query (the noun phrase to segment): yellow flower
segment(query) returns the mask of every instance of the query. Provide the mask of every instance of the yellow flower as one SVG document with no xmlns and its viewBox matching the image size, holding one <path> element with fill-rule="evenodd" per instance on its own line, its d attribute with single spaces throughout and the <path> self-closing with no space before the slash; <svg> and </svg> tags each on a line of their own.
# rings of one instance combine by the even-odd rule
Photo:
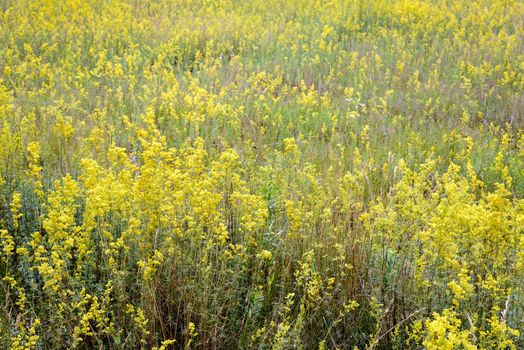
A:
<svg viewBox="0 0 524 350">
<path fill-rule="evenodd" d="M 266 250 L 263 250 L 257 254 L 257 257 L 258 259 L 268 261 L 272 259 L 272 253 L 270 251 Z"/>
</svg>

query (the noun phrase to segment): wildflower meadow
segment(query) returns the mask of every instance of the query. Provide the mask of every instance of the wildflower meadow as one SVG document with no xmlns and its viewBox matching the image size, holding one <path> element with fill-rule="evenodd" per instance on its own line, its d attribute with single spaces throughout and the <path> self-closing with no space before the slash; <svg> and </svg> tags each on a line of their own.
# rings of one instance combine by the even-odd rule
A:
<svg viewBox="0 0 524 350">
<path fill-rule="evenodd" d="M 515 0 L 0 0 L 0 349 L 26 350 L 69 349 L 316 349 L 429 349 L 524 349 L 524 1 Z"/>
</svg>

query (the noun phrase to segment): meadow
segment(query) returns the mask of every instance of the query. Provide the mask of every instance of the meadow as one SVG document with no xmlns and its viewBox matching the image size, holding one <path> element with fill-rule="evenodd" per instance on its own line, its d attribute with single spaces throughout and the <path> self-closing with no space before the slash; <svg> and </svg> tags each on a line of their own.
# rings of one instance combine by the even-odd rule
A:
<svg viewBox="0 0 524 350">
<path fill-rule="evenodd" d="M 524 349 L 524 1 L 518 0 L 55 0 L 0 0 L 0 348 L 18 350 L 49 349 L 444 349 Z"/>
</svg>

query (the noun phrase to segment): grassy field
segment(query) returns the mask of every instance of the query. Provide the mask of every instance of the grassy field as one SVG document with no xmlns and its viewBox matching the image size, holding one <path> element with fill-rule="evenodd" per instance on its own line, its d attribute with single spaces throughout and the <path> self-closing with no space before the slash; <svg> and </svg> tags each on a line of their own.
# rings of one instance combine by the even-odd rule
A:
<svg viewBox="0 0 524 350">
<path fill-rule="evenodd" d="M 524 2 L 517 0 L 213 0 L 0 0 L 0 349 L 501 349 L 524 349 Z"/>
</svg>

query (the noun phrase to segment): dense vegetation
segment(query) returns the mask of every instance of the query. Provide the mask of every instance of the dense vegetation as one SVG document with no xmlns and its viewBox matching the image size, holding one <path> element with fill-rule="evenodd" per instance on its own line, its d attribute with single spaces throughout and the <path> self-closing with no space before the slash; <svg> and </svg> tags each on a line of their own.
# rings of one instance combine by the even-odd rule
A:
<svg viewBox="0 0 524 350">
<path fill-rule="evenodd" d="M 125 0 L 0 0 L 0 348 L 5 349 L 380 349 L 524 349 L 524 2 L 517 0 L 253 0 Z"/>
</svg>

